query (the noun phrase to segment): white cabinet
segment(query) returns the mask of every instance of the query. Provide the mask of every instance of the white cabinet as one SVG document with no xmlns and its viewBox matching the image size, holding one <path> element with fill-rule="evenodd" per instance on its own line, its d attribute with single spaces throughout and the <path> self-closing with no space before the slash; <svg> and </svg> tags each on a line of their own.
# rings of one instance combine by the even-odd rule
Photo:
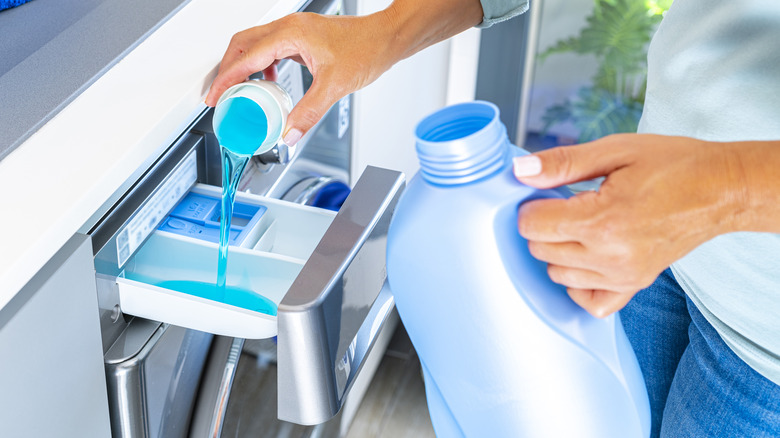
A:
<svg viewBox="0 0 780 438">
<path fill-rule="evenodd" d="M 373 83 L 355 93 L 353 118 L 354 126 L 354 148 L 352 160 L 352 175 L 360 175 L 363 168 L 370 165 L 401 171 L 410 177 L 418 170 L 418 164 L 414 146 L 414 128 L 423 117 L 446 104 L 450 53 L 450 41 L 445 41 L 430 47 L 398 63 Z M 357 15 L 363 15 L 383 9 L 391 2 L 386 0 L 357 0 Z"/>
<path fill-rule="evenodd" d="M 11 438 L 34 437 L 110 437 L 109 417 L 94 275 L 91 241 L 87 235 L 75 235 L 63 247 L 7 305 L 0 310 L 0 422 L 3 437 Z"/>
</svg>

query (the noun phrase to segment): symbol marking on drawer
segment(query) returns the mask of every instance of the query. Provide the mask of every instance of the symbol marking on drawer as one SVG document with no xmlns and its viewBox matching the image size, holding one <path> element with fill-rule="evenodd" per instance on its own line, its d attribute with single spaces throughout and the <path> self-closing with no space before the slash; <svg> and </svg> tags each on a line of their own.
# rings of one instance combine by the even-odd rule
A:
<svg viewBox="0 0 780 438">
<path fill-rule="evenodd" d="M 163 212 L 169 212 L 181 198 L 177 194 L 185 193 L 197 181 L 197 157 L 194 150 L 188 154 L 166 180 L 134 215 L 120 232 L 116 241 L 117 251 L 117 264 L 120 269 L 129 258 L 155 229 L 159 221 L 164 217 Z"/>
</svg>

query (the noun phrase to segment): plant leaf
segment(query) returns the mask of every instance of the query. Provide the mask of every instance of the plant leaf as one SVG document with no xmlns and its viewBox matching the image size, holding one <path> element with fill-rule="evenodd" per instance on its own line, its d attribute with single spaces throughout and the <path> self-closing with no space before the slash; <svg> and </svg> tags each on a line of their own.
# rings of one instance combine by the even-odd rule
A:
<svg viewBox="0 0 780 438">
<path fill-rule="evenodd" d="M 542 118 L 544 125 L 541 132 L 542 137 L 546 135 L 550 127 L 570 120 L 572 116 L 572 105 L 570 100 L 566 100 L 563 104 L 554 105 L 547 108 Z"/>
<path fill-rule="evenodd" d="M 571 117 L 575 125 L 580 131 L 579 142 L 588 142 L 614 133 L 629 132 L 636 132 L 642 109 L 641 104 L 622 99 L 604 90 L 589 88 L 582 88 L 578 94 L 578 99 L 571 103 Z"/>
<path fill-rule="evenodd" d="M 559 41 L 539 55 L 541 60 L 555 53 L 571 52 L 585 54 L 591 53 L 603 57 L 603 64 L 610 65 L 622 73 L 630 74 L 643 71 L 646 56 L 645 49 L 650 40 L 653 31 L 662 17 L 648 13 L 648 7 L 644 0 L 596 0 L 595 6 L 592 12 L 586 19 L 587 25 L 583 28 L 578 36 Z"/>
<path fill-rule="evenodd" d="M 579 38 L 571 37 L 567 39 L 559 40 L 555 45 L 550 47 L 543 52 L 537 55 L 540 61 L 544 61 L 548 56 L 555 54 L 571 52 L 578 53 L 582 53 L 580 47 L 580 42 Z"/>
<path fill-rule="evenodd" d="M 635 132 L 641 115 L 646 85 L 646 48 L 656 27 L 673 0 L 595 0 L 594 10 L 586 19 L 587 24 L 577 36 L 561 40 L 538 56 L 543 60 L 551 54 L 567 52 L 596 55 L 600 61 L 599 67 L 593 79 L 593 87 L 580 89 L 576 98 L 548 108 L 542 118 L 545 123 L 544 133 L 555 124 L 570 121 L 580 130 L 579 142 L 591 141 L 613 133 L 624 132 Z"/>
</svg>

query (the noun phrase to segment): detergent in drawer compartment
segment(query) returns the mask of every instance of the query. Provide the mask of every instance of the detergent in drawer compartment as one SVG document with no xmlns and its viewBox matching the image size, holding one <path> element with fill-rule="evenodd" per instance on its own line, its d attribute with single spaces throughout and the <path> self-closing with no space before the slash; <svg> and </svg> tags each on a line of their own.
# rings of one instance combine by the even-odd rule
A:
<svg viewBox="0 0 780 438">
<path fill-rule="evenodd" d="M 217 275 L 218 245 L 198 232 L 193 239 L 192 233 L 165 231 L 164 226 L 153 234 L 127 263 L 117 281 L 120 305 L 124 313 L 221 335 L 252 339 L 272 337 L 277 334 L 276 309 L 333 220 L 335 212 L 252 195 L 240 194 L 237 199 L 250 213 L 245 222 L 246 228 L 238 230 L 241 236 L 238 246 L 230 246 L 227 269 L 227 287 L 224 291 L 214 287 Z M 220 192 L 219 188 L 198 184 L 185 199 L 205 204 Z M 213 212 L 204 210 L 203 217 L 213 217 Z"/>
<path fill-rule="evenodd" d="M 221 197 L 189 192 L 175 207 L 157 229 L 215 243 L 219 242 L 220 236 L 221 206 Z M 240 245 L 245 241 L 265 212 L 267 208 L 261 205 L 254 205 L 236 201 L 234 205 L 229 236 L 229 245 Z"/>
<path fill-rule="evenodd" d="M 307 260 L 333 221 L 336 212 L 324 209 L 302 205 L 270 198 L 238 192 L 236 196 L 236 205 L 241 205 L 243 210 L 248 212 L 253 208 L 259 208 L 262 214 L 255 214 L 248 224 L 240 231 L 241 235 L 238 245 L 260 251 L 289 257 L 300 262 Z M 191 190 L 190 194 L 218 199 L 221 197 L 221 188 L 197 183 Z"/>
</svg>

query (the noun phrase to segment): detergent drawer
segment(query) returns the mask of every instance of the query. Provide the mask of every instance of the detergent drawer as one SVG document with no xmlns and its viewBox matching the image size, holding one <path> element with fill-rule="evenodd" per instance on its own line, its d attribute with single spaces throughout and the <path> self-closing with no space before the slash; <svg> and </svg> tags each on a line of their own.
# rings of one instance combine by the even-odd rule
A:
<svg viewBox="0 0 780 438">
<path fill-rule="evenodd" d="M 215 284 L 219 245 L 211 242 L 157 229 L 127 260 L 114 279 L 121 313 L 224 336 L 251 339 L 278 337 L 279 419 L 300 424 L 317 424 L 327 420 L 338 412 L 348 391 L 383 324 L 394 308 L 392 296 L 386 288 L 385 253 L 387 231 L 392 213 L 404 185 L 403 174 L 368 166 L 338 212 L 245 193 L 237 193 L 236 202 L 262 209 L 262 216 L 249 222 L 246 237 L 241 243 L 230 247 L 227 268 L 227 292 L 222 295 L 188 291 L 181 282 Z M 189 192 L 200 195 L 219 196 L 220 188 L 196 183 Z M 231 294 L 232 285 L 244 292 Z"/>
<path fill-rule="evenodd" d="M 181 231 L 185 222 L 171 215 L 130 258 L 117 278 L 120 308 L 123 313 L 224 336 L 252 339 L 269 338 L 277 335 L 277 309 L 336 217 L 336 212 L 238 192 L 235 203 L 244 207 L 256 207 L 258 212 L 245 229 L 233 227 L 230 235 L 240 234 L 241 242 L 232 242 L 228 255 L 226 290 L 216 289 L 218 250 L 218 223 L 205 231 L 217 231 L 204 241 L 204 230 L 198 229 Z M 186 197 L 194 195 L 204 198 L 195 198 L 192 204 L 184 207 L 203 207 L 208 200 L 214 200 L 212 207 L 219 214 L 221 188 L 197 183 Z M 179 227 L 175 230 L 169 223 Z"/>
<path fill-rule="evenodd" d="M 385 282 L 385 261 L 386 231 L 395 201 L 403 185 L 403 178 L 399 173 L 377 168 L 368 168 L 338 212 L 245 193 L 236 193 L 236 203 L 261 207 L 263 213 L 247 233 L 249 237 L 229 250 L 227 269 L 227 291 L 210 288 L 217 278 L 218 243 L 157 229 L 129 259 L 116 279 L 119 293 L 119 306 L 123 313 L 225 336 L 253 339 L 277 336 L 280 324 L 294 320 L 301 324 L 301 315 L 326 314 L 328 306 L 334 304 L 350 304 L 350 310 L 365 308 L 363 314 L 367 312 Z M 217 197 L 222 193 L 218 187 L 197 183 L 189 192 Z M 355 296 L 344 296 L 345 283 L 353 283 L 358 291 L 347 290 Z M 341 319 L 337 311 L 327 319 Z"/>
</svg>

